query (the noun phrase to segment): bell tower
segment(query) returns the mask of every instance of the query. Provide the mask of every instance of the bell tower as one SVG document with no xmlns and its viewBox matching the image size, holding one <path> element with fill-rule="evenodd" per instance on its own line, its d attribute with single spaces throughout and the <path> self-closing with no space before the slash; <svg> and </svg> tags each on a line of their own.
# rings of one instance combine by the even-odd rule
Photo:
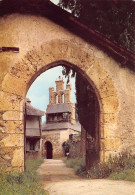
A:
<svg viewBox="0 0 135 195">
<path fill-rule="evenodd" d="M 55 81 L 56 85 L 56 90 L 55 92 L 54 87 L 50 87 L 49 90 L 49 104 L 47 108 L 47 112 L 53 105 L 53 109 L 55 106 L 55 108 L 60 109 L 58 110 L 59 113 L 60 111 L 59 111 L 61 109 L 61 113 L 62 114 L 67 113 L 68 113 L 68 121 L 69 119 L 71 123 L 74 124 L 76 123 L 75 116 L 75 107 L 73 103 L 71 101 L 71 88 L 72 90 L 71 84 L 66 84 L 66 89 L 64 89 L 64 82 L 63 77 L 62 79 L 59 75 L 59 78 Z M 67 112 L 64 110 L 63 111 L 62 113 L 62 109 L 68 108 L 67 111 Z M 58 114 L 57 112 L 57 110 L 54 111 L 56 112 L 55 115 L 56 115 L 60 115 L 60 113 Z M 70 109 L 70 114 L 69 112 Z"/>
</svg>

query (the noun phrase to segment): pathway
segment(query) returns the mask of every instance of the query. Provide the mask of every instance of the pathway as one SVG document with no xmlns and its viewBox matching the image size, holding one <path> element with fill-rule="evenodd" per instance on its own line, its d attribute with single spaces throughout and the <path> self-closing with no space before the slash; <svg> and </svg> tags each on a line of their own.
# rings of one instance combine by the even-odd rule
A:
<svg viewBox="0 0 135 195">
<path fill-rule="evenodd" d="M 73 169 L 69 168 L 66 167 L 62 160 L 58 160 L 46 159 L 44 163 L 39 167 L 38 172 L 40 174 L 41 180 L 45 188 L 49 193 L 49 195 L 135 195 L 135 184 L 134 182 L 120 181 L 116 181 L 104 179 L 94 179 L 96 180 L 85 179 L 81 178 L 74 173 Z"/>
</svg>

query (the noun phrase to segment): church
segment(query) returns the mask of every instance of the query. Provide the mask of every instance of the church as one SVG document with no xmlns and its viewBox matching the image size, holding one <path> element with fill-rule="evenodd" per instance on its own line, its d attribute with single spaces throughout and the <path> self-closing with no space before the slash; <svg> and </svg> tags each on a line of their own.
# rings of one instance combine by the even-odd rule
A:
<svg viewBox="0 0 135 195">
<path fill-rule="evenodd" d="M 76 120 L 75 113 L 75 104 L 71 102 L 71 84 L 66 84 L 66 89 L 64 89 L 64 82 L 63 78 L 58 77 L 60 79 L 56 80 L 56 91 L 53 86 L 49 88 L 49 103 L 46 110 L 46 122 L 43 124 L 42 129 L 42 156 L 45 158 L 49 159 L 63 157 L 65 156 L 65 152 L 63 146 L 64 143 L 69 139 L 69 135 L 73 134 L 77 134 L 81 133 L 81 127 L 80 123 Z"/>
</svg>

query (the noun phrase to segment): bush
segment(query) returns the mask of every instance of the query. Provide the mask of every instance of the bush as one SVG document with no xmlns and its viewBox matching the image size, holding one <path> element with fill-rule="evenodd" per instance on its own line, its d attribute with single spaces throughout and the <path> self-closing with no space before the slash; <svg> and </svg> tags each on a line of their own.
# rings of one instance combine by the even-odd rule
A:
<svg viewBox="0 0 135 195">
<path fill-rule="evenodd" d="M 88 177 L 91 178 L 95 179 L 96 178 L 104 178 L 108 177 L 112 179 L 122 179 L 131 181 L 135 181 L 135 157 L 125 154 L 120 154 L 120 155 L 113 157 L 110 156 L 107 162 L 99 163 L 96 164 L 92 166 L 90 170 L 88 172 Z"/>
<path fill-rule="evenodd" d="M 100 178 L 104 178 L 109 176 L 110 172 L 110 170 L 108 166 L 105 162 L 101 163 L 98 163 L 92 166 L 90 170 L 88 172 L 88 176 L 87 174 L 88 177 L 93 179 Z"/>
<path fill-rule="evenodd" d="M 65 152 L 65 154 L 69 152 L 70 144 L 69 145 L 69 140 L 67 140 L 67 141 L 62 144 L 64 145 L 62 145 Z"/>
<path fill-rule="evenodd" d="M 15 183 L 18 184 L 22 184 L 24 181 L 24 174 L 20 173 L 8 173 L 5 177 L 7 182 L 11 184 Z"/>
</svg>

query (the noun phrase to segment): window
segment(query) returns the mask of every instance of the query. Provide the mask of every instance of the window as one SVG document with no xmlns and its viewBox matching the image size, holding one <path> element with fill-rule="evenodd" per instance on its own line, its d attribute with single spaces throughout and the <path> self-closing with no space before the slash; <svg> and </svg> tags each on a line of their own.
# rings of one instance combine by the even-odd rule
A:
<svg viewBox="0 0 135 195">
<path fill-rule="evenodd" d="M 68 113 L 63 113 L 63 119 L 67 119 L 68 117 Z"/>
<path fill-rule="evenodd" d="M 30 141 L 30 150 L 35 150 L 35 142 Z"/>
</svg>

